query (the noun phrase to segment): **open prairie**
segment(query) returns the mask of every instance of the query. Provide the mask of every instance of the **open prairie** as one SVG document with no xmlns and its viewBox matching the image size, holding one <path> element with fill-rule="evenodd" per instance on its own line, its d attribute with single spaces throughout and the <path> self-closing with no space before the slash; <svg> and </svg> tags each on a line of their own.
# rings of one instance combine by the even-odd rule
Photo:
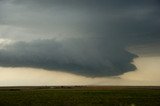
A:
<svg viewBox="0 0 160 106">
<path fill-rule="evenodd" d="M 42 86 L 33 87 L 29 86 L 31 87 L 1 87 L 0 90 L 0 106 L 12 106 L 16 105 L 21 106 L 52 106 L 56 105 L 67 106 L 77 106 L 75 105 L 82 106 L 97 106 L 95 105 L 102 106 L 160 106 L 160 87 L 152 87 L 154 86 L 147 87 L 143 87 L 133 86 L 135 87 L 127 86 Z"/>
</svg>

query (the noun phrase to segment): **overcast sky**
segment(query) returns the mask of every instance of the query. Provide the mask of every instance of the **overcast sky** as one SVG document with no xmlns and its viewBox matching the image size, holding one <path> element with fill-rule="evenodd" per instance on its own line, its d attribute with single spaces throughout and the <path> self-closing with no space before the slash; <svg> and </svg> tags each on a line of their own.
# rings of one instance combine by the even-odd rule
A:
<svg viewBox="0 0 160 106">
<path fill-rule="evenodd" d="M 46 70 L 53 72 L 62 72 L 89 78 L 102 77 L 109 77 L 125 75 L 128 73 L 137 71 L 140 63 L 132 63 L 136 58 L 141 59 L 137 61 L 144 61 L 144 57 L 151 59 L 153 57 L 160 57 L 160 11 L 160 0 L 86 0 L 0 0 L 0 66 L 6 68 L 15 70 L 15 68 L 23 68 Z M 156 72 L 160 71 L 157 67 Z"/>
</svg>

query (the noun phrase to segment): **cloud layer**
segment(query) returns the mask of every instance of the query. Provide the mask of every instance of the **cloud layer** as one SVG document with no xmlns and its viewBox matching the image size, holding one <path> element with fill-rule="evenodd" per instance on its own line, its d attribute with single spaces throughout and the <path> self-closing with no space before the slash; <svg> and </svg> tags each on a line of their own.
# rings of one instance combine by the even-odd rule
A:
<svg viewBox="0 0 160 106">
<path fill-rule="evenodd" d="M 97 40 L 92 41 L 89 39 L 70 39 L 69 41 L 65 40 L 60 42 L 59 41 L 51 40 L 40 40 L 27 43 L 23 42 L 18 42 L 11 45 L 5 47 L 5 49 L 0 50 L 0 60 L 1 66 L 5 66 L 10 67 L 8 66 L 17 67 L 34 67 L 47 69 L 51 70 L 55 69 L 57 70 L 61 70 L 78 74 L 90 76 L 97 76 L 116 75 L 121 74 L 127 71 L 133 70 L 136 68 L 130 63 L 135 56 L 135 55 L 132 54 L 128 52 L 117 46 L 113 47 L 108 45 L 103 46 L 104 44 L 103 42 L 102 44 Z"/>
<path fill-rule="evenodd" d="M 129 71 L 135 70 L 136 68 L 132 63 L 133 59 L 137 56 L 126 50 L 127 47 L 143 44 L 155 43 L 160 41 L 160 20 L 159 8 L 160 2 L 157 0 L 135 0 L 134 2 L 130 0 L 115 1 L 111 0 L 103 0 L 99 1 L 95 0 L 44 0 L 0 0 L 0 35 L 1 39 L 8 39 L 14 41 L 14 43 L 8 44 L 1 49 L 0 50 L 0 65 L 8 67 L 30 67 L 41 68 L 51 70 L 58 70 L 82 75 L 89 76 L 110 76 L 119 75 Z"/>
</svg>

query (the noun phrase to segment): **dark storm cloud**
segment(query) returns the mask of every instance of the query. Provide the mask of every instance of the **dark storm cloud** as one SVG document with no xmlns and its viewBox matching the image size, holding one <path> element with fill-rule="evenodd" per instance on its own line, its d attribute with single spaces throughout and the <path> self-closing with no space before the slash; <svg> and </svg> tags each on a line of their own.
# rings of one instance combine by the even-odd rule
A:
<svg viewBox="0 0 160 106">
<path fill-rule="evenodd" d="M 0 50 L 0 65 L 8 67 L 29 67 L 42 68 L 50 70 L 54 70 L 55 69 L 59 70 L 87 76 L 105 76 L 118 75 L 122 74 L 126 72 L 135 70 L 137 68 L 131 64 L 136 55 L 126 51 L 126 47 L 133 46 L 140 44 L 145 44 L 152 43 L 160 41 L 160 15 L 159 10 L 160 4 L 158 0 L 120 0 L 100 0 L 102 1 L 94 0 L 26 0 L 9 0 L 2 3 L 3 11 L 0 11 L 5 17 L 4 20 L 0 19 L 0 21 L 7 25 L 16 27 L 25 28 L 30 31 L 30 32 L 25 32 L 25 36 L 21 32 L 23 40 L 22 42 L 17 41 L 15 44 L 11 44 Z M 13 38 L 20 39 L 15 33 Z M 28 42 L 25 42 L 26 38 L 28 38 L 32 41 Z M 31 32 L 36 31 L 36 37 Z M 60 38 L 58 34 L 64 32 Z M 47 38 L 48 40 L 38 40 L 40 38 L 41 39 Z M 44 35 L 47 33 L 49 35 Z M 3 39 L 4 36 L 1 35 Z M 11 39 L 12 37 L 7 38 Z M 36 40 L 32 40 L 36 38 Z"/>
<path fill-rule="evenodd" d="M 103 43 L 99 42 L 101 41 L 96 39 L 95 40 L 91 39 L 71 39 L 68 41 L 66 40 L 62 42 L 60 42 L 53 40 L 40 40 L 28 43 L 23 42 L 19 42 L 5 48 L 5 50 L 1 50 L 0 53 L 0 62 L 1 66 L 22 67 L 33 67 L 42 68 L 50 70 L 58 69 L 59 70 L 87 76 L 99 76 L 118 75 L 124 73 L 124 72 L 134 70 L 135 68 L 134 66 L 130 64 L 130 63 L 135 56 L 135 55 L 132 54 L 126 51 L 118 45 L 114 46 L 108 42 L 108 44 L 101 40 Z"/>
</svg>

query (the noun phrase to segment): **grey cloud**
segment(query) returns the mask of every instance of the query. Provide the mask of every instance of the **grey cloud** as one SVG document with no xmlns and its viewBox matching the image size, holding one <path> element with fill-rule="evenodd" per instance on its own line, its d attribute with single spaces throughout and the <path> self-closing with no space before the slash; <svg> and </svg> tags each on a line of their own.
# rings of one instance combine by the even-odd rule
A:
<svg viewBox="0 0 160 106">
<path fill-rule="evenodd" d="M 100 0 L 102 1 L 94 0 L 25 0 L 7 0 L 1 2 L 0 6 L 0 27 L 5 25 L 11 29 L 13 33 L 10 34 L 10 36 L 5 36 L 9 33 L 3 33 L 3 35 L 0 35 L 1 38 L 13 39 L 17 41 L 17 43 L 12 44 L 0 50 L 0 65 L 10 67 L 8 66 L 19 67 L 31 67 L 42 68 L 50 70 L 54 70 L 55 69 L 78 74 L 89 76 L 106 76 L 117 75 L 122 74 L 126 72 L 135 70 L 137 68 L 131 64 L 136 55 L 125 50 L 131 46 L 135 46 L 141 44 L 147 44 L 160 41 L 160 17 L 159 10 L 160 4 L 159 0 L 133 0 L 135 1 L 129 0 Z M 24 30 L 16 30 L 20 28 Z M 30 43 L 27 42 L 29 38 Z M 16 34 L 14 31 L 15 28 Z M 42 40 L 47 39 L 49 40 Z"/>
<path fill-rule="evenodd" d="M 128 71 L 132 71 L 136 67 L 129 63 L 136 57 L 136 56 L 124 50 L 119 46 L 113 46 L 112 44 L 106 43 L 102 40 L 92 39 L 69 39 L 71 40 L 61 42 L 53 40 L 40 40 L 28 43 L 22 42 L 18 42 L 12 45 L 8 46 L 3 50 L 0 50 L 0 62 L 1 66 L 12 67 L 33 67 L 42 68 L 50 70 L 58 69 L 59 70 L 87 76 L 103 76 L 118 75 Z"/>
<path fill-rule="evenodd" d="M 2 11 L 0 16 L 6 16 L 1 22 L 5 23 L 8 25 L 26 28 L 33 32 L 39 33 L 38 39 L 40 35 L 40 37 L 45 38 L 49 37 L 50 38 L 57 34 L 65 35 L 70 36 L 91 36 L 99 34 L 98 36 L 106 36 L 110 35 L 115 36 L 129 36 L 134 35 L 143 36 L 147 36 L 144 34 L 156 33 L 160 33 L 158 29 L 160 25 L 159 16 L 160 16 L 159 11 L 159 4 L 158 0 L 140 0 L 142 1 L 135 0 L 134 2 L 130 0 L 115 1 L 109 0 L 100 0 L 102 1 L 93 0 L 48 0 L 7 0 L 8 2 L 3 6 Z M 29 37 L 30 32 L 23 32 L 28 34 Z M 16 36 L 15 34 L 11 36 Z M 22 35 L 24 38 L 26 37 Z"/>
</svg>

